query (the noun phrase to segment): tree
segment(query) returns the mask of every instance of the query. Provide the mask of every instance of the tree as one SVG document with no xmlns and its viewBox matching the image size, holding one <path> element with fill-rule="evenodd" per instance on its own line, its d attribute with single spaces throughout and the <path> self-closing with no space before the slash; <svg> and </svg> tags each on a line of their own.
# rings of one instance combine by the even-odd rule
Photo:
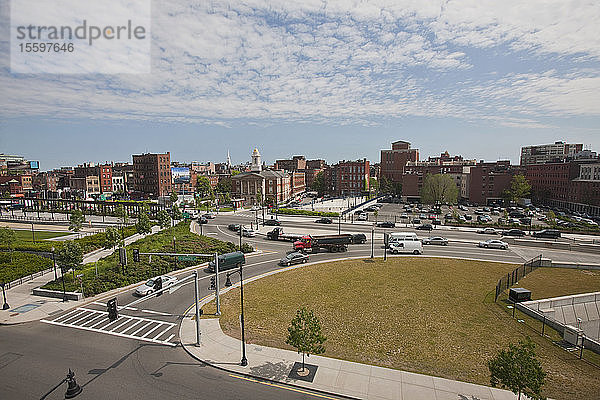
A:
<svg viewBox="0 0 600 400">
<path fill-rule="evenodd" d="M 370 191 L 374 192 L 378 192 L 379 190 L 379 182 L 376 178 L 372 177 L 369 178 L 370 184 Z"/>
<path fill-rule="evenodd" d="M 524 176 L 519 174 L 514 176 L 511 181 L 511 185 L 510 188 L 504 191 L 503 194 L 506 200 L 510 202 L 517 202 L 521 199 L 526 198 L 530 195 L 531 186 Z"/>
<path fill-rule="evenodd" d="M 113 227 L 108 227 L 105 232 L 105 241 L 104 248 L 109 249 L 114 248 L 118 246 L 122 243 L 122 239 L 120 234 L 117 228 Z"/>
<path fill-rule="evenodd" d="M 70 240 L 64 242 L 62 248 L 57 251 L 56 256 L 56 261 L 61 267 L 63 271 L 70 269 L 76 270 L 83 262 L 83 254 L 82 249 L 78 243 Z"/>
<path fill-rule="evenodd" d="M 169 198 L 171 203 L 171 204 L 175 204 L 177 202 L 178 198 L 178 196 L 176 192 L 174 191 L 172 192 L 171 193 Z"/>
<path fill-rule="evenodd" d="M 307 310 L 304 306 L 301 309 L 297 310 L 296 314 L 288 328 L 288 337 L 286 343 L 296 348 L 298 353 L 302 353 L 302 369 L 297 372 L 306 372 L 304 363 L 305 355 L 310 356 L 310 354 L 321 354 L 325 352 L 325 348 L 322 344 L 326 341 L 326 337 L 322 334 L 320 322 L 312 310 Z"/>
<path fill-rule="evenodd" d="M 138 219 L 136 225 L 136 229 L 137 233 L 142 234 L 152 233 L 152 224 L 148 215 L 149 208 L 146 204 L 141 210 L 138 216 Z"/>
<path fill-rule="evenodd" d="M 547 223 L 550 225 L 555 225 L 556 223 L 556 214 L 551 210 L 549 210 L 546 215 L 547 219 Z"/>
<path fill-rule="evenodd" d="M 546 374 L 543 370 L 540 362 L 535 356 L 535 345 L 528 336 L 525 340 L 520 340 L 519 345 L 509 344 L 509 348 L 500 351 L 496 357 L 488 361 L 488 366 L 491 375 L 490 382 L 493 387 L 499 384 L 502 388 L 506 388 L 510 390 L 520 398 L 522 393 L 533 399 L 546 399 L 541 395 L 541 390 L 544 383 Z"/>
<path fill-rule="evenodd" d="M 182 214 L 179 208 L 175 203 L 172 207 L 172 219 L 174 220 L 178 220 L 182 219 Z"/>
<path fill-rule="evenodd" d="M 235 176 L 241 173 L 239 170 L 232 170 L 231 172 L 231 176 Z"/>
<path fill-rule="evenodd" d="M 389 179 L 385 177 L 381 177 L 379 184 L 379 191 L 384 194 L 392 195 L 397 196 L 402 196 L 402 182 L 393 182 Z"/>
<path fill-rule="evenodd" d="M 171 222 L 170 217 L 167 211 L 166 210 L 162 210 L 158 213 L 157 217 L 158 221 L 160 227 L 164 229 L 170 227 Z"/>
<path fill-rule="evenodd" d="M 457 202 L 458 194 L 458 189 L 452 177 L 446 174 L 427 174 L 425 178 L 421 192 L 421 201 L 425 204 L 447 203 L 454 204 Z"/>
<path fill-rule="evenodd" d="M 85 218 L 81 211 L 79 210 L 74 210 L 70 217 L 69 230 L 76 232 L 80 231 L 84 222 L 85 222 Z"/>
<path fill-rule="evenodd" d="M 318 192 L 319 196 L 323 195 L 327 190 L 323 171 L 321 171 L 315 177 L 311 186 L 311 189 L 317 192 Z"/>
<path fill-rule="evenodd" d="M 217 192 L 222 193 L 230 193 L 232 188 L 232 182 L 231 178 L 222 178 L 217 184 L 216 188 Z"/>
<path fill-rule="evenodd" d="M 256 193 L 256 200 L 258 205 L 262 205 L 263 201 L 262 188 L 258 188 L 257 192 Z"/>
<path fill-rule="evenodd" d="M 115 211 L 115 215 L 120 221 L 121 225 L 126 225 L 128 222 L 128 213 L 124 206 L 120 205 L 116 207 Z"/>
<path fill-rule="evenodd" d="M 205 176 L 199 176 L 197 177 L 196 186 L 196 191 L 200 196 L 204 197 L 210 195 L 213 191 L 209 178 Z"/>
<path fill-rule="evenodd" d="M 8 248 L 10 252 L 10 254 L 11 264 L 13 261 L 13 255 L 14 245 L 17 240 L 16 233 L 12 230 L 8 228 L 4 227 L 0 229 L 0 243 L 1 243 L 5 244 Z"/>
</svg>

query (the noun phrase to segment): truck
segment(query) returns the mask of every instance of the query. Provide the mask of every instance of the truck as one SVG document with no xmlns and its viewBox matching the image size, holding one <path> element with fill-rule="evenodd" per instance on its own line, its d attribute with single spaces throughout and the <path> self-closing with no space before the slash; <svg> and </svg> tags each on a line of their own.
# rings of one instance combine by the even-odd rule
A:
<svg viewBox="0 0 600 400">
<path fill-rule="evenodd" d="M 352 243 L 352 234 L 342 234 L 340 235 L 323 235 L 317 236 L 305 235 L 299 240 L 294 242 L 294 250 L 304 252 L 318 253 L 321 249 L 325 249 L 330 252 L 343 252 L 347 251 L 347 245 Z"/>
<path fill-rule="evenodd" d="M 282 227 L 276 227 L 271 231 L 267 233 L 267 239 L 271 240 L 288 241 L 294 242 L 302 238 L 305 235 L 299 234 L 294 234 L 284 233 L 284 231 Z"/>
</svg>

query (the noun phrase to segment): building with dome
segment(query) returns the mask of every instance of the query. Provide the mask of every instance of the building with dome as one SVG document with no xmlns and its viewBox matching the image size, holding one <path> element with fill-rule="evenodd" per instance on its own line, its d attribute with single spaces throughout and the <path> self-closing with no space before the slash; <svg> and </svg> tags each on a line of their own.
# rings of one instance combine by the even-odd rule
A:
<svg viewBox="0 0 600 400">
<path fill-rule="evenodd" d="M 242 206 L 247 206 L 258 205 L 262 202 L 266 204 L 277 204 L 288 201 L 292 195 L 291 178 L 287 172 L 280 170 L 268 170 L 263 168 L 260 153 L 256 147 L 251 154 L 251 164 L 250 171 L 240 173 L 232 177 L 232 191 L 233 197 L 239 200 Z"/>
</svg>

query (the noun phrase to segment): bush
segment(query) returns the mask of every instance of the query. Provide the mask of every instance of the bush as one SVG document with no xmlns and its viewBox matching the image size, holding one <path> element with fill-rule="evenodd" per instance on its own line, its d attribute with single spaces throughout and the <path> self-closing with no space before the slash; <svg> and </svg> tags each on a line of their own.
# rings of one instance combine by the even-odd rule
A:
<svg viewBox="0 0 600 400">
<path fill-rule="evenodd" d="M 332 217 L 338 217 L 339 213 L 335 212 L 331 212 L 315 211 L 298 209 L 280 208 L 277 210 L 277 214 L 288 215 L 304 215 L 311 216 Z"/>
<path fill-rule="evenodd" d="M 211 257 L 199 258 L 194 261 L 176 261 L 171 257 L 164 257 L 154 256 L 151 263 L 148 256 L 141 256 L 140 262 L 134 264 L 132 250 L 136 248 L 143 252 L 173 252 L 173 236 L 176 236 L 175 245 L 177 253 L 195 253 L 212 254 L 216 252 L 220 254 L 236 251 L 238 246 L 231 242 L 224 242 L 214 238 L 197 235 L 189 231 L 189 222 L 182 221 L 174 227 L 146 237 L 127 247 L 128 259 L 129 264 L 123 270 L 119 263 L 119 257 L 117 252 L 96 262 L 99 276 L 96 276 L 96 269 L 94 264 L 87 264 L 78 272 L 83 274 L 83 288 L 85 296 L 95 295 L 106 291 L 140 282 L 155 276 L 194 265 L 210 261 Z M 66 274 L 65 279 L 65 285 L 68 291 L 80 291 L 79 281 L 73 281 L 71 274 Z M 58 279 L 45 285 L 44 289 L 62 290 L 62 280 Z M 251 245 L 243 244 L 242 251 L 246 252 L 253 251 Z"/>
<path fill-rule="evenodd" d="M 0 281 L 7 283 L 28 275 L 47 269 L 53 266 L 52 260 L 36 255 L 15 251 L 12 255 L 13 261 L 11 264 L 11 256 L 10 252 L 0 252 Z"/>
</svg>

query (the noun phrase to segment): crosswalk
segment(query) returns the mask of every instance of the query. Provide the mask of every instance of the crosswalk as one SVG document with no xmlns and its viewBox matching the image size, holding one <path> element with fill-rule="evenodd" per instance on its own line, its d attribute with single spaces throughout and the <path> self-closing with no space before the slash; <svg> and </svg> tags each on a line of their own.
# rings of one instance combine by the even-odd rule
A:
<svg viewBox="0 0 600 400">
<path fill-rule="evenodd" d="M 176 342 L 171 341 L 176 335 L 176 323 L 134 316 L 127 315 L 120 313 L 118 318 L 113 321 L 109 320 L 107 311 L 97 310 L 90 308 L 80 307 L 59 316 L 53 319 L 44 319 L 40 322 L 59 326 L 73 328 L 138 340 L 170 346 L 177 346 Z"/>
</svg>

